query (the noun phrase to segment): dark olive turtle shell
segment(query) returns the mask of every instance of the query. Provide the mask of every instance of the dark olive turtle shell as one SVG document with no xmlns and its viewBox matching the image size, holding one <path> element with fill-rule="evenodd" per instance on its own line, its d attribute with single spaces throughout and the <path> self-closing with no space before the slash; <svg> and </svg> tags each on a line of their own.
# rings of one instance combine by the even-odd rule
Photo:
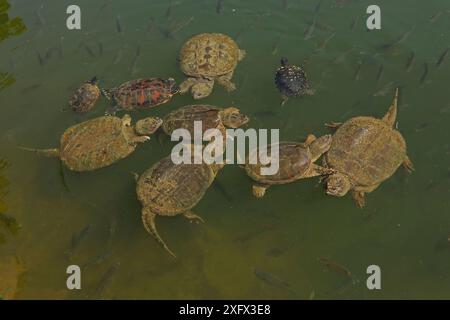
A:
<svg viewBox="0 0 450 320">
<path fill-rule="evenodd" d="M 100 90 L 96 84 L 90 82 L 86 82 L 75 91 L 69 102 L 69 104 L 74 112 L 81 113 L 85 113 L 91 110 L 94 106 L 100 95 Z"/>
<path fill-rule="evenodd" d="M 310 85 L 306 75 L 304 71 L 301 67 L 294 65 L 285 65 L 279 67 L 276 72 L 275 77 L 275 83 L 282 95 L 289 97 L 300 96 L 305 95 L 306 91 L 310 89 Z"/>
<path fill-rule="evenodd" d="M 189 130 L 192 136 L 194 132 L 194 121 L 201 121 L 203 133 L 208 129 L 217 128 L 221 124 L 221 120 L 219 114 L 222 109 L 209 105 L 189 105 L 170 112 L 163 120 L 163 129 L 166 134 L 171 135 L 175 129 L 183 128 Z"/>
</svg>

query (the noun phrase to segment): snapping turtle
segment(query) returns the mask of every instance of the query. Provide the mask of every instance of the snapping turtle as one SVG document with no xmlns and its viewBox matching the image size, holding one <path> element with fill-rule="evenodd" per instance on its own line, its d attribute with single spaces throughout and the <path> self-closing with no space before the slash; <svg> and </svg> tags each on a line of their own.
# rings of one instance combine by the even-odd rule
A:
<svg viewBox="0 0 450 320">
<path fill-rule="evenodd" d="M 275 76 L 275 83 L 280 92 L 282 96 L 282 100 L 281 105 L 284 105 L 290 97 L 302 96 L 307 95 L 313 95 L 315 91 L 311 88 L 305 72 L 300 66 L 294 65 L 290 65 L 287 58 L 282 57 L 281 62 L 281 66 L 277 70 Z"/>
<path fill-rule="evenodd" d="M 165 133 L 169 135 L 176 129 L 183 128 L 189 130 L 192 137 L 194 134 L 194 121 L 201 121 L 202 125 L 202 133 L 209 129 L 215 128 L 220 130 L 225 134 L 225 127 L 234 128 L 238 128 L 247 123 L 248 123 L 249 119 L 246 115 L 240 113 L 240 110 L 234 107 L 225 108 L 225 109 L 209 105 L 189 105 L 170 112 L 164 119 L 162 127 Z"/>
<path fill-rule="evenodd" d="M 119 87 L 106 90 L 105 88 L 101 90 L 102 94 L 108 99 L 113 101 L 115 105 L 106 114 L 115 114 L 115 112 L 121 109 L 129 111 L 152 108 L 170 101 L 170 100 L 174 94 L 178 93 L 179 89 L 174 79 L 172 78 L 167 79 L 155 78 L 145 78 L 143 79 L 131 80 L 120 85 Z"/>
<path fill-rule="evenodd" d="M 205 193 L 212 183 L 218 172 L 224 166 L 215 164 L 209 165 L 204 163 L 198 164 L 174 164 L 170 155 L 157 163 L 147 170 L 139 177 L 137 177 L 137 185 L 136 189 L 138 198 L 142 205 L 142 220 L 146 229 L 169 254 L 175 257 L 173 252 L 168 247 L 159 235 L 156 228 L 155 219 L 157 215 L 166 216 L 173 216 L 181 214 L 192 221 L 199 221 L 203 222 L 203 219 L 190 211 L 203 197 Z"/>
<path fill-rule="evenodd" d="M 203 33 L 190 38 L 183 46 L 181 50 L 179 59 L 182 72 L 190 77 L 180 85 L 180 92 L 184 93 L 191 90 L 194 99 L 201 99 L 211 95 L 215 80 L 228 91 L 232 91 L 236 89 L 235 84 L 231 82 L 234 70 L 238 62 L 243 59 L 245 55 L 245 51 L 241 50 L 233 39 L 226 35 L 217 33 Z"/>
<path fill-rule="evenodd" d="M 67 129 L 61 137 L 59 149 L 36 149 L 22 148 L 29 151 L 33 151 L 41 155 L 49 157 L 59 157 L 70 170 L 81 172 L 94 170 L 108 166 L 130 155 L 135 149 L 138 143 L 142 143 L 150 139 L 149 135 L 155 132 L 162 125 L 162 119 L 155 117 L 150 117 L 138 121 L 135 126 L 131 126 L 131 118 L 128 114 L 121 118 L 110 116 L 105 116 L 92 119 L 73 126 Z"/>
<path fill-rule="evenodd" d="M 294 142 L 281 142 L 278 144 L 279 148 L 279 167 L 277 173 L 272 175 L 264 175 L 260 172 L 262 167 L 267 167 L 270 165 L 262 165 L 259 161 L 255 164 L 250 163 L 249 158 L 255 156 L 257 149 L 252 152 L 246 160 L 245 169 L 248 176 L 256 182 L 252 188 L 254 197 L 260 198 L 264 196 L 267 189 L 272 185 L 289 183 L 300 179 L 331 174 L 335 172 L 334 170 L 325 168 L 313 163 L 330 148 L 331 142 L 331 135 L 325 135 L 317 138 L 313 135 L 309 135 L 304 143 Z M 269 145 L 268 150 L 270 152 L 273 145 Z"/>
<path fill-rule="evenodd" d="M 20 288 L 20 283 L 25 272 L 25 268 L 16 257 L 10 256 L 0 258 L 0 300 L 11 300 L 15 298 L 15 296 Z"/>
<path fill-rule="evenodd" d="M 326 185 L 326 194 L 341 197 L 351 190 L 353 198 L 357 205 L 362 208 L 365 204 L 365 194 L 374 190 L 385 180 L 392 176 L 401 164 L 409 171 L 414 171 L 413 165 L 406 153 L 406 143 L 400 132 L 394 128 L 397 112 L 398 88 L 392 103 L 388 111 L 382 119 L 365 116 L 351 118 L 342 124 L 336 123 L 327 126 L 337 128 L 330 149 L 324 158 L 324 165 L 337 171 L 325 179 Z"/>
<path fill-rule="evenodd" d="M 97 76 L 86 82 L 77 89 L 71 98 L 69 102 L 70 107 L 74 112 L 81 113 L 85 113 L 91 110 L 94 106 L 100 95 L 100 90 L 97 84 Z"/>
</svg>

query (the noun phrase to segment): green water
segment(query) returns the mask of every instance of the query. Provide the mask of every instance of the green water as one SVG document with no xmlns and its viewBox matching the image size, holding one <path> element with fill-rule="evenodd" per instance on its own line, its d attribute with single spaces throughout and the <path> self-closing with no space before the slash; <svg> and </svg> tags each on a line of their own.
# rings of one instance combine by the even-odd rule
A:
<svg viewBox="0 0 450 320">
<path fill-rule="evenodd" d="M 174 0 L 170 10 L 168 1 L 159 0 L 107 1 L 77 1 L 82 11 L 82 31 L 69 31 L 65 28 L 66 8 L 72 1 L 10 0 L 9 18 L 21 18 L 28 31 L 9 36 L 0 43 L 0 70 L 3 79 L 0 94 L 0 157 L 10 165 L 0 168 L 0 211 L 17 220 L 21 227 L 17 233 L 0 224 L 0 257 L 17 256 L 26 268 L 25 280 L 15 298 L 72 299 L 76 298 L 137 299 L 250 299 L 353 299 L 450 298 L 450 211 L 449 205 L 450 169 L 449 164 L 450 54 L 437 69 L 436 61 L 450 44 L 450 6 L 447 0 L 377 1 L 382 11 L 382 30 L 369 32 L 365 28 L 366 8 L 372 1 L 322 1 L 316 17 L 318 24 L 311 39 L 304 41 L 304 33 L 313 20 L 318 1 L 296 0 L 279 1 L 259 0 L 246 1 L 224 0 L 221 14 L 216 13 L 216 0 Z M 159 76 L 184 80 L 176 60 L 180 46 L 191 36 L 203 32 L 222 32 L 234 37 L 247 56 L 237 67 L 234 77 L 238 90 L 229 94 L 219 87 L 203 102 L 220 106 L 235 105 L 252 118 L 249 126 L 256 128 L 279 128 L 282 140 L 301 140 L 309 133 L 319 135 L 327 133 L 324 122 L 341 121 L 356 115 L 382 116 L 389 106 L 396 85 L 401 87 L 398 118 L 398 127 L 408 143 L 408 152 L 417 170 L 411 175 L 401 169 L 367 197 L 367 207 L 359 210 L 348 196 L 342 199 L 327 196 L 315 178 L 271 188 L 261 201 L 251 195 L 251 182 L 239 167 L 229 165 L 217 177 L 227 194 L 213 186 L 194 210 L 206 220 L 205 224 L 191 224 L 182 217 L 157 217 L 158 231 L 178 257 L 175 261 L 164 252 L 143 228 L 131 170 L 140 173 L 170 152 L 172 144 L 155 139 L 141 146 L 128 158 L 110 167 L 91 173 L 78 174 L 63 170 L 64 184 L 58 161 L 36 157 L 16 148 L 20 145 L 40 147 L 57 147 L 60 134 L 70 125 L 102 114 L 109 103 L 102 99 L 91 113 L 81 117 L 61 110 L 78 84 L 96 75 L 107 88 L 138 77 Z M 280 96 L 273 83 L 273 75 L 282 55 L 294 63 L 303 64 L 316 91 L 314 96 L 290 101 L 280 109 Z M 82 270 L 82 291 L 69 291 L 66 287 L 66 267 L 71 264 L 83 265 L 108 252 L 107 258 Z M 135 120 L 150 115 L 161 115 L 194 101 L 187 94 L 153 110 L 133 114 Z M 382 289 L 371 291 L 366 288 L 366 268 L 372 264 L 380 265 Z M 318 261 L 322 257 L 330 258 L 351 271 L 355 280 L 350 285 L 346 277 L 327 268 Z M 254 267 L 288 282 L 291 290 L 275 287 L 255 276 Z M 66 254 L 73 236 L 91 223 L 93 227 L 68 260 Z M 119 262 L 119 267 L 97 296 L 98 286 L 107 270 Z M 62 45 L 62 57 L 55 51 L 42 67 L 36 53 L 45 56 L 49 49 Z M 394 42 L 410 29 L 414 31 L 401 42 L 388 50 L 380 49 L 381 45 Z M 138 45 L 142 52 L 135 69 L 129 70 Z M 407 73 L 406 63 L 413 50 L 415 57 L 414 67 Z M 316 52 L 317 45 L 333 34 L 324 50 Z M 116 31 L 116 15 L 120 17 L 123 35 Z M 92 58 L 79 43 L 85 43 L 96 54 Z M 374 95 L 378 90 L 391 83 L 385 95 Z M 429 70 L 425 80 L 420 84 L 426 62 Z M 358 80 L 354 76 L 360 62 L 362 66 Z M 173 30 L 173 37 L 164 36 L 164 30 Z M 376 78 L 382 64 L 383 72 L 378 82 Z"/>
</svg>

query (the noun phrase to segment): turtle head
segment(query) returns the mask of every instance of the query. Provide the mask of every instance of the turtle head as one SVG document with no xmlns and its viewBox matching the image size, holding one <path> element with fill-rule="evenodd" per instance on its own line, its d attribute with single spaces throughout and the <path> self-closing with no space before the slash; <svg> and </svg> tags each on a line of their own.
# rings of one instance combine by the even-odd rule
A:
<svg viewBox="0 0 450 320">
<path fill-rule="evenodd" d="M 95 76 L 90 80 L 87 82 L 91 84 L 93 85 L 96 85 L 98 83 L 98 79 L 97 76 Z"/>
<path fill-rule="evenodd" d="M 332 136 L 329 134 L 322 136 L 312 141 L 310 145 L 309 146 L 311 154 L 313 159 L 316 160 L 323 154 L 329 150 L 331 146 L 332 140 Z"/>
<path fill-rule="evenodd" d="M 168 78 L 165 82 L 169 87 L 170 92 L 173 96 L 174 95 L 178 93 L 180 89 L 178 85 L 176 83 L 175 79 L 171 78 Z"/>
<path fill-rule="evenodd" d="M 280 62 L 282 66 L 287 66 L 289 63 L 288 59 L 286 57 L 282 57 Z"/>
<path fill-rule="evenodd" d="M 233 129 L 238 128 L 248 123 L 250 119 L 245 115 L 240 113 L 239 109 L 238 109 L 234 107 L 230 107 L 221 111 L 221 118 L 222 122 L 226 127 L 233 128 Z"/>
<path fill-rule="evenodd" d="M 345 196 L 347 193 L 351 188 L 351 184 L 348 178 L 344 175 L 340 173 L 335 173 L 326 178 L 326 193 L 329 195 L 340 197 Z"/>
<path fill-rule="evenodd" d="M 214 83 L 213 81 L 198 81 L 197 83 L 193 85 L 191 89 L 192 95 L 195 100 L 197 100 L 205 98 L 210 95 L 213 89 Z"/>
<path fill-rule="evenodd" d="M 147 135 L 152 134 L 157 131 L 158 128 L 162 125 L 163 121 L 161 118 L 155 117 L 149 117 L 138 121 L 137 122 L 135 126 L 135 132 L 139 135 Z"/>
</svg>

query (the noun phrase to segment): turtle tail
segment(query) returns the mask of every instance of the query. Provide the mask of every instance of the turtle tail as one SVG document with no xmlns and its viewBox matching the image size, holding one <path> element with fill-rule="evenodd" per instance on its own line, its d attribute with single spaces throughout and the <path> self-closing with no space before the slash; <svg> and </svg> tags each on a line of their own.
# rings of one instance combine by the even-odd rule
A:
<svg viewBox="0 0 450 320">
<path fill-rule="evenodd" d="M 155 221 L 156 214 L 154 213 L 149 209 L 144 207 L 142 210 L 142 220 L 145 228 L 155 239 L 172 257 L 176 258 L 176 256 L 168 247 L 159 235 L 156 228 Z"/>
<path fill-rule="evenodd" d="M 23 147 L 19 146 L 20 149 L 27 151 L 34 152 L 39 155 L 41 156 L 48 157 L 60 157 L 60 150 L 56 148 L 48 149 L 36 149 Z"/>
</svg>

